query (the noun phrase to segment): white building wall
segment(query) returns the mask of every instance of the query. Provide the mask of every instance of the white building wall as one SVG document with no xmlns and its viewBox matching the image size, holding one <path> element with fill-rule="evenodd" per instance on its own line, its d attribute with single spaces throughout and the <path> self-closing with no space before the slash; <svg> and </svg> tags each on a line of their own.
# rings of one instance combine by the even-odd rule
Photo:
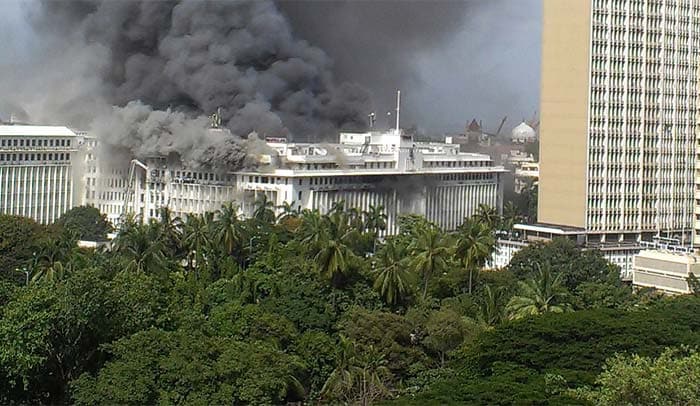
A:
<svg viewBox="0 0 700 406">
<path fill-rule="evenodd" d="M 52 223 L 79 201 L 74 189 L 74 174 L 76 167 L 80 169 L 77 153 L 76 134 L 64 127 L 12 125 L 0 125 L 0 213 L 30 217 L 41 223 Z"/>
</svg>

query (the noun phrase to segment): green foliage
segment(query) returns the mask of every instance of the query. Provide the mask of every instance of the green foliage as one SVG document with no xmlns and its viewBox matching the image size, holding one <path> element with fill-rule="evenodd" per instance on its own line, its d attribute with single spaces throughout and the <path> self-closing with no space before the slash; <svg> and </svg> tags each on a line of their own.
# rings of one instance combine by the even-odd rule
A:
<svg viewBox="0 0 700 406">
<path fill-rule="evenodd" d="M 539 315 L 550 312 L 559 313 L 574 310 L 569 302 L 570 295 L 561 283 L 562 272 L 554 276 L 548 268 L 542 268 L 538 266 L 538 271 L 535 277 L 527 280 L 519 282 L 519 290 L 517 294 L 510 299 L 507 305 L 506 311 L 511 319 L 517 319 L 535 315 Z"/>
<path fill-rule="evenodd" d="M 0 214 L 0 278 L 10 280 L 25 284 L 25 275 L 20 271 L 23 269 L 30 270 L 35 257 L 39 255 L 44 240 L 48 237 L 49 231 L 43 226 L 30 219 L 17 216 Z"/>
<path fill-rule="evenodd" d="M 341 334 L 359 345 L 363 347 L 371 346 L 383 357 L 389 370 L 400 378 L 408 371 L 411 365 L 418 364 L 425 364 L 430 362 L 416 338 L 412 339 L 412 334 L 415 338 L 416 326 L 405 317 L 392 313 L 381 311 L 371 311 L 361 308 L 356 308 L 348 313 L 347 317 L 341 324 Z"/>
<path fill-rule="evenodd" d="M 92 206 L 79 206 L 71 209 L 63 214 L 56 222 L 57 225 L 75 234 L 80 240 L 99 241 L 106 240 L 107 234 L 114 230 L 104 214 L 100 213 L 98 209 Z"/>
<path fill-rule="evenodd" d="M 657 359 L 635 355 L 631 356 L 617 355 L 608 360 L 604 370 L 596 380 L 597 389 L 583 388 L 572 391 L 572 395 L 600 406 L 635 405 L 688 405 L 697 403 L 700 398 L 700 354 L 686 349 L 667 349 Z"/>
<path fill-rule="evenodd" d="M 170 332 L 150 328 L 108 346 L 113 359 L 106 364 L 95 377 L 85 374 L 75 381 L 73 398 L 76 404 L 190 404 L 278 404 L 302 395 L 296 376 L 303 367 L 299 359 L 262 342 L 241 342 L 231 338 L 204 335 L 199 331 L 181 330 Z"/>
<path fill-rule="evenodd" d="M 514 255 L 507 269 L 514 273 L 518 279 L 523 280 L 536 274 L 538 266 L 551 269 L 554 273 L 561 274 L 564 287 L 571 291 L 575 290 L 579 284 L 586 282 L 595 282 L 619 284 L 619 268 L 605 260 L 599 251 L 591 250 L 582 251 L 569 239 L 557 238 L 549 242 L 531 244 Z"/>
<path fill-rule="evenodd" d="M 380 206 L 364 213 L 337 203 L 328 214 L 285 207 L 278 217 L 269 201 L 260 199 L 254 218 L 242 219 L 235 203 L 227 204 L 217 212 L 179 218 L 162 209 L 159 219 L 142 224 L 132 217 L 125 218 L 111 251 L 77 249 L 75 235 L 62 227 L 49 228 L 12 216 L 0 216 L 0 226 L 14 241 L 0 234 L 0 264 L 26 268 L 32 277 L 27 287 L 20 272 L 2 269 L 19 280 L 0 282 L 0 403 L 5 404 L 227 404 L 334 403 L 367 404 L 401 395 L 420 404 L 576 403 L 569 389 L 593 384 L 606 358 L 628 350 L 644 356 L 657 356 L 664 347 L 690 343 L 699 338 L 698 299 L 678 298 L 666 299 L 644 290 L 633 293 L 618 282 L 617 271 L 594 252 L 581 252 L 568 241 L 535 247 L 506 270 L 479 272 L 492 247 L 496 227 L 507 228 L 508 219 L 485 206 L 457 232 L 448 234 L 418 215 L 400 218 L 401 234 L 379 241 L 387 220 Z M 507 320 L 506 303 L 526 300 L 537 315 L 515 322 Z M 550 310 L 567 308 L 570 302 L 575 309 L 591 309 L 554 316 Z"/>
<path fill-rule="evenodd" d="M 453 311 L 448 309 L 444 309 L 433 313 L 428 318 L 425 327 L 426 336 L 423 341 L 429 349 L 440 355 L 441 365 L 445 365 L 445 358 L 446 354 L 458 348 L 466 340 L 469 335 L 476 335 L 475 327 L 474 323 L 470 326 L 460 315 Z"/>
<path fill-rule="evenodd" d="M 700 308 L 700 300 L 692 298 L 677 298 L 672 301 L 661 303 L 648 310 L 631 312 L 620 310 L 600 309 L 558 314 L 549 313 L 539 317 L 506 323 L 483 332 L 472 345 L 467 347 L 453 366 L 459 369 L 457 374 L 430 384 L 429 389 L 411 398 L 403 398 L 397 403 L 406 404 L 587 404 L 587 401 L 574 399 L 566 389 L 594 384 L 607 359 L 619 353 L 635 353 L 641 356 L 657 356 L 668 346 L 695 345 L 700 337 L 700 320 L 696 316 Z"/>
</svg>

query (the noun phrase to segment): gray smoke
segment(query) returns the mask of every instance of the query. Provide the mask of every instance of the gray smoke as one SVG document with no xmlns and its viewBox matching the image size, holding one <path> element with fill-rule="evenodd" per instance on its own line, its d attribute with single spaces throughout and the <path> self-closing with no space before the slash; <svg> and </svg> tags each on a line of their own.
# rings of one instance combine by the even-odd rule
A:
<svg viewBox="0 0 700 406">
<path fill-rule="evenodd" d="M 33 121 L 66 123 L 89 129 L 107 144 L 130 150 L 136 156 L 179 154 L 184 162 L 195 164 L 221 162 L 238 166 L 245 156 L 245 144 L 240 137 L 255 132 L 261 136 L 284 136 L 296 139 L 322 140 L 335 136 L 338 129 L 356 130 L 363 128 L 368 102 L 368 94 L 357 85 L 334 82 L 329 58 L 322 50 L 293 37 L 288 21 L 271 1 L 207 1 L 191 0 L 165 1 L 114 1 L 104 0 L 52 1 L 46 0 L 33 10 L 32 19 L 38 35 L 48 44 L 39 63 L 34 62 L 36 82 L 19 87 L 9 79 L 2 86 L 12 101 L 26 111 Z M 218 132 L 207 131 L 207 115 L 212 113 L 220 107 L 223 125 L 230 131 Z M 5 72 L 4 79 L 11 78 L 12 72 Z"/>
<path fill-rule="evenodd" d="M 278 0 L 279 7 L 289 18 L 294 33 L 326 50 L 334 62 L 334 72 L 339 79 L 358 83 L 370 90 L 377 115 L 377 125 L 385 128 L 392 125 L 393 116 L 388 118 L 385 112 L 394 110 L 396 89 L 402 89 L 402 126 L 417 125 L 421 131 L 427 128 L 432 133 L 463 130 L 465 122 L 475 117 L 483 120 L 490 130 L 495 130 L 502 117 L 507 114 L 516 123 L 522 117 L 529 118 L 538 105 L 541 0 L 428 0 L 406 1 L 382 0 Z"/>
</svg>

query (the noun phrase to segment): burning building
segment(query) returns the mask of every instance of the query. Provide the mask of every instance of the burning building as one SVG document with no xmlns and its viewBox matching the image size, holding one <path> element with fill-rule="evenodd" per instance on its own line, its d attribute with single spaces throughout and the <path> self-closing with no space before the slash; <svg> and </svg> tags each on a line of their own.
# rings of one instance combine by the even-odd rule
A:
<svg viewBox="0 0 700 406">
<path fill-rule="evenodd" d="M 370 206 L 384 206 L 387 216 L 387 233 L 396 233 L 400 214 L 419 214 L 447 229 L 454 229 L 482 203 L 501 209 L 503 200 L 502 179 L 504 168 L 494 165 L 490 157 L 486 155 L 459 152 L 459 146 L 452 144 L 415 142 L 412 137 L 394 129 L 387 132 L 341 133 L 337 143 L 294 143 L 282 138 L 271 138 L 261 141 L 256 155 L 257 167 L 229 172 L 189 168 L 171 164 L 163 157 L 152 157 L 142 161 L 133 160 L 130 168 L 101 170 L 88 152 L 88 171 L 86 179 L 86 202 L 100 208 L 115 223 L 124 213 L 133 213 L 143 220 L 158 217 L 158 208 L 166 206 L 179 216 L 215 210 L 228 201 L 237 201 L 243 215 L 252 215 L 256 201 L 264 195 L 279 210 L 285 204 L 298 210 L 307 209 L 328 212 L 336 202 L 345 201 L 346 207 L 368 210 Z"/>
</svg>

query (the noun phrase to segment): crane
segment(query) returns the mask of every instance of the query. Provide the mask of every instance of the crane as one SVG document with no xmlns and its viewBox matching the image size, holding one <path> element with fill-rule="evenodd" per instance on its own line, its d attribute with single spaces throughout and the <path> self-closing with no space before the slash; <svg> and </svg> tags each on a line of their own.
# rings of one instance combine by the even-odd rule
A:
<svg viewBox="0 0 700 406">
<path fill-rule="evenodd" d="M 122 218 L 126 218 L 128 207 L 129 201 L 132 197 L 134 193 L 135 173 L 137 166 L 141 168 L 145 171 L 146 175 L 148 174 L 148 167 L 144 164 L 136 159 L 131 159 L 127 183 L 125 191 L 122 213 Z"/>
<path fill-rule="evenodd" d="M 507 116 L 504 116 L 495 134 L 495 136 L 499 136 L 504 125 L 507 119 Z"/>
</svg>

